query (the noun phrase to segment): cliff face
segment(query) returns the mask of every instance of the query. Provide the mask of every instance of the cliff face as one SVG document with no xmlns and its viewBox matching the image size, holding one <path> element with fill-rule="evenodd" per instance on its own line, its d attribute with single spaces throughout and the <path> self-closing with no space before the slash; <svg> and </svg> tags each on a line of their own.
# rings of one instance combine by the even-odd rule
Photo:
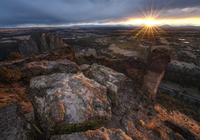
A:
<svg viewBox="0 0 200 140">
<path fill-rule="evenodd" d="M 170 61 L 169 51 L 167 49 L 163 48 L 158 48 L 154 50 L 149 54 L 147 61 L 148 63 L 148 71 L 146 75 L 144 77 L 144 82 L 149 88 L 153 93 L 155 95 L 157 92 L 158 87 L 161 81 L 164 76 L 167 66 Z"/>
<path fill-rule="evenodd" d="M 48 52 L 50 50 L 58 49 L 66 46 L 66 43 L 65 45 L 60 37 L 59 37 L 54 33 L 49 34 L 41 33 L 36 33 L 31 35 L 29 40 L 26 40 L 21 43 L 19 47 L 20 53 L 24 55 L 25 56 L 27 56 L 35 52 L 40 53 Z"/>
</svg>

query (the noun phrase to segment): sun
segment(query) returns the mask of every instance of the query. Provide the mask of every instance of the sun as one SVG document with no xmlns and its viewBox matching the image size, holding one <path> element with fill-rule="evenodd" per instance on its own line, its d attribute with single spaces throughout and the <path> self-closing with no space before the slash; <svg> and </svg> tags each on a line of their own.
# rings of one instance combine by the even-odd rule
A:
<svg viewBox="0 0 200 140">
<path fill-rule="evenodd" d="M 152 19 L 147 19 L 145 22 L 146 25 L 149 26 L 154 26 L 155 25 L 155 21 Z"/>
</svg>

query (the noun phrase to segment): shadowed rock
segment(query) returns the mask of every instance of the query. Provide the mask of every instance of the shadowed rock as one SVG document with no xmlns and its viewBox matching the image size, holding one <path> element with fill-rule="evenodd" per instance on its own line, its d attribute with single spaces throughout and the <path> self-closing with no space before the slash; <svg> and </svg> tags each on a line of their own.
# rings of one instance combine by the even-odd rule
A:
<svg viewBox="0 0 200 140">
<path fill-rule="evenodd" d="M 60 48 L 66 47 L 66 44 L 64 44 L 61 38 L 56 35 L 58 34 L 53 33 L 49 34 L 41 33 L 36 33 L 31 35 L 29 40 L 26 40 L 21 43 L 19 47 L 20 53 L 24 55 L 25 56 L 29 56 L 31 54 L 35 52 L 40 53 L 49 52 L 47 51 L 52 50 Z"/>
<path fill-rule="evenodd" d="M 75 133 L 74 133 L 70 135 L 56 135 L 51 137 L 51 140 L 59 140 L 57 139 L 62 140 L 133 140 L 128 136 L 120 129 L 107 129 L 103 127 L 102 128 L 94 130 L 89 130 L 85 132 Z"/>
<path fill-rule="evenodd" d="M 29 124 L 29 127 L 25 126 L 27 125 L 20 119 L 20 117 L 17 113 L 17 105 L 13 103 L 14 104 L 7 105 L 3 107 L 0 107 L 0 131 L 1 135 L 0 139 L 3 140 L 26 140 L 30 138 L 30 135 L 29 130 L 31 129 Z"/>
<path fill-rule="evenodd" d="M 144 77 L 144 82 L 149 88 L 151 92 L 155 95 L 157 92 L 158 87 L 163 77 L 164 77 L 165 71 L 169 62 L 170 62 L 170 58 L 169 51 L 167 49 L 163 48 L 158 48 L 154 50 L 149 54 L 147 61 L 148 63 L 148 71 L 146 75 Z"/>
<path fill-rule="evenodd" d="M 173 131 L 182 135 L 185 139 L 190 140 L 200 140 L 196 137 L 198 136 L 196 136 L 187 129 L 182 127 L 181 126 L 177 124 L 172 121 L 167 120 L 163 123 L 166 123 L 164 124 L 173 130 Z"/>
<path fill-rule="evenodd" d="M 44 60 L 42 61 L 36 61 L 25 64 L 25 66 L 23 69 L 22 67 L 22 71 L 28 74 L 35 76 L 40 75 L 44 75 L 51 74 L 56 72 L 59 73 L 59 72 L 62 73 L 77 73 L 79 71 L 79 67 L 76 65 L 77 64 L 68 60 L 49 61 Z"/>
</svg>

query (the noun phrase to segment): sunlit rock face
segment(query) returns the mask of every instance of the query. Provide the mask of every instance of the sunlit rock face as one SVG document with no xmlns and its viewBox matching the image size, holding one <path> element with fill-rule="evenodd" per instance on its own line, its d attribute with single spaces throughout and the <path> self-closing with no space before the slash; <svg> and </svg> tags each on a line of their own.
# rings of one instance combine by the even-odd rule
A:
<svg viewBox="0 0 200 140">
<path fill-rule="evenodd" d="M 103 127 L 99 128 L 101 129 L 91 130 L 89 130 L 85 132 L 74 133 L 70 135 L 56 135 L 51 137 L 51 140 L 59 140 L 57 139 L 62 140 L 133 140 L 128 136 L 120 129 L 107 129 Z"/>
<path fill-rule="evenodd" d="M 19 47 L 20 53 L 24 55 L 25 56 L 27 56 L 35 52 L 39 53 L 48 52 L 50 50 L 56 49 L 59 48 L 66 47 L 66 44 L 64 44 L 61 38 L 56 35 L 58 34 L 53 33 L 49 34 L 41 33 L 36 33 L 31 35 L 29 40 L 26 40 L 21 43 Z"/>
<path fill-rule="evenodd" d="M 52 127 L 58 126 L 58 125 L 62 126 L 69 125 L 83 125 L 101 120 L 103 123 L 103 120 L 109 120 L 111 117 L 111 108 L 110 103 L 107 97 L 107 88 L 94 81 L 87 78 L 81 73 L 73 73 L 75 74 L 69 73 L 70 74 L 64 73 L 53 73 L 55 74 L 38 76 L 31 79 L 30 83 L 30 87 L 29 94 L 31 97 L 31 101 L 34 107 L 35 114 L 36 118 L 36 121 L 40 124 L 43 131 L 50 132 Z M 51 121 L 47 120 L 47 115 L 50 119 L 51 116 Z"/>
<path fill-rule="evenodd" d="M 108 96 L 109 96 L 111 100 L 113 105 L 112 107 L 112 111 L 114 114 L 121 115 L 125 114 L 131 109 L 136 109 L 137 111 L 138 106 L 138 102 L 139 98 L 146 98 L 146 102 L 147 104 L 151 102 L 151 99 L 145 97 L 143 93 L 138 91 L 135 86 L 133 82 L 126 76 L 122 73 L 119 73 L 107 67 L 100 65 L 95 64 L 91 65 L 90 65 L 85 64 L 80 66 L 81 72 L 87 77 L 94 80 L 108 88 Z"/>
<path fill-rule="evenodd" d="M 154 94 L 154 96 L 157 92 L 158 87 L 163 77 L 164 77 L 165 71 L 169 62 L 170 62 L 170 58 L 169 51 L 167 49 L 163 48 L 158 48 L 154 50 L 149 54 L 147 61 L 148 63 L 148 72 L 144 77 L 144 81 L 145 83 L 150 89 Z"/>
</svg>

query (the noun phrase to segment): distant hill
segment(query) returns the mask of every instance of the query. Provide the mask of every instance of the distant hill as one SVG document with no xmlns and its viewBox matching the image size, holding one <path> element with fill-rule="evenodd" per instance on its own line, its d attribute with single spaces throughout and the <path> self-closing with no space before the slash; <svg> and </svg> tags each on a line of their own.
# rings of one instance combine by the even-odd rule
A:
<svg viewBox="0 0 200 140">
<path fill-rule="evenodd" d="M 171 26 L 167 24 L 166 25 L 158 26 L 158 27 L 162 29 L 175 30 L 200 30 L 200 26 Z"/>
</svg>

